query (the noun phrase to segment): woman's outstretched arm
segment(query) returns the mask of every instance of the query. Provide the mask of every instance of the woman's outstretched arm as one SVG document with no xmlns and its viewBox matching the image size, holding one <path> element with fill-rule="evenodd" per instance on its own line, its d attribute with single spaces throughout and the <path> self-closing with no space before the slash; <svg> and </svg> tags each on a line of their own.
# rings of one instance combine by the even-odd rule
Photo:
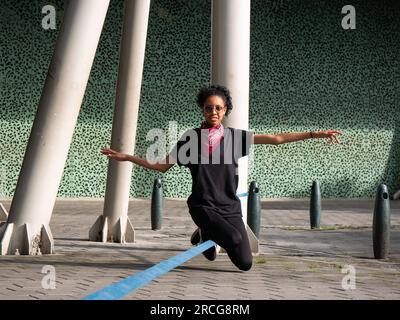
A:
<svg viewBox="0 0 400 320">
<path fill-rule="evenodd" d="M 111 159 L 113 159 L 119 161 L 130 161 L 135 164 L 139 165 L 146 168 L 158 171 L 163 172 L 163 173 L 170 169 L 174 164 L 173 161 L 170 161 L 170 157 L 168 156 L 167 155 L 166 159 L 160 162 L 156 163 L 151 163 L 145 159 L 135 156 L 127 154 L 122 153 L 111 149 L 109 148 L 103 148 L 102 150 L 101 148 L 101 153 Z"/>
<path fill-rule="evenodd" d="M 326 130 L 324 131 L 301 132 L 299 133 L 295 132 L 276 134 L 278 135 L 258 134 L 254 135 L 254 144 L 268 144 L 277 145 L 286 143 L 299 141 L 307 139 L 322 138 L 327 138 L 329 143 L 335 144 L 340 142 L 336 136 L 342 134 L 341 132 L 334 130 Z"/>
</svg>

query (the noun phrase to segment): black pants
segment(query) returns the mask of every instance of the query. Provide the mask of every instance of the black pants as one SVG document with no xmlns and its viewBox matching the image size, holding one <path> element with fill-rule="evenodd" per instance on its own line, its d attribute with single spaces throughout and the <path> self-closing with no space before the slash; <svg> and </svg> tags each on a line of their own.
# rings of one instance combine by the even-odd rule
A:
<svg viewBox="0 0 400 320">
<path fill-rule="evenodd" d="M 224 249 L 235 266 L 242 270 L 246 271 L 250 269 L 252 265 L 252 255 L 249 241 L 245 225 L 244 225 L 242 217 L 239 215 L 232 217 L 224 217 L 211 211 L 195 208 L 197 209 L 190 209 L 191 216 L 196 225 L 200 228 L 203 240 L 212 240 Z"/>
</svg>

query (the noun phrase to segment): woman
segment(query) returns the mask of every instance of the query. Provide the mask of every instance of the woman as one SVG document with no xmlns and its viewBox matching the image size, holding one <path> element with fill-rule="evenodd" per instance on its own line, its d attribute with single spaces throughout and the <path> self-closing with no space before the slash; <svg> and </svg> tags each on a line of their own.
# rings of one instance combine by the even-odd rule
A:
<svg viewBox="0 0 400 320">
<path fill-rule="evenodd" d="M 138 157 L 125 154 L 109 149 L 102 149 L 102 153 L 111 159 L 122 161 L 129 161 L 147 168 L 166 173 L 175 163 L 188 167 L 192 176 L 192 192 L 187 202 L 192 219 L 199 228 L 195 232 L 190 239 L 193 244 L 210 239 L 225 249 L 232 262 L 240 269 L 246 271 L 252 267 L 252 256 L 249 242 L 241 211 L 240 201 L 236 194 L 238 183 L 237 171 L 239 158 L 248 155 L 250 144 L 270 144 L 274 145 L 314 138 L 327 138 L 330 143 L 340 143 L 336 136 L 341 132 L 333 130 L 297 133 L 283 133 L 275 135 L 261 134 L 254 134 L 249 131 L 231 128 L 225 128 L 222 123 L 224 117 L 228 115 L 233 108 L 231 96 L 227 88 L 217 85 L 200 89 L 197 98 L 197 102 L 203 113 L 204 120 L 199 128 L 188 130 L 179 140 L 165 160 L 161 162 L 154 163 Z M 203 253 L 208 260 L 216 260 L 216 248 L 214 246 Z"/>
</svg>

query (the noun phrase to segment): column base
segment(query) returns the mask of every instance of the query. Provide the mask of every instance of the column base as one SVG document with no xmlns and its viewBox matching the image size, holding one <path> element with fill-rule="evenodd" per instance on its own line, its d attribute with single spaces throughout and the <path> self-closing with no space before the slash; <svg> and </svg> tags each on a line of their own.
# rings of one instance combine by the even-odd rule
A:
<svg viewBox="0 0 400 320">
<path fill-rule="evenodd" d="M 49 225 L 42 225 L 39 232 L 35 235 L 31 234 L 33 233 L 28 224 L 26 224 L 16 227 L 14 223 L 4 222 L 0 224 L 0 255 L 31 255 L 54 254 L 54 241 Z"/>
<path fill-rule="evenodd" d="M 113 232 L 109 230 L 108 218 L 102 215 L 99 216 L 94 224 L 89 231 L 89 240 L 91 241 L 102 242 L 131 243 L 135 242 L 135 232 L 130 220 L 127 216 L 126 226 L 124 231 L 123 225 L 120 217 L 116 227 Z"/>
<path fill-rule="evenodd" d="M 8 212 L 3 205 L 3 204 L 0 203 L 0 224 L 3 221 L 7 221 L 8 217 Z"/>
</svg>

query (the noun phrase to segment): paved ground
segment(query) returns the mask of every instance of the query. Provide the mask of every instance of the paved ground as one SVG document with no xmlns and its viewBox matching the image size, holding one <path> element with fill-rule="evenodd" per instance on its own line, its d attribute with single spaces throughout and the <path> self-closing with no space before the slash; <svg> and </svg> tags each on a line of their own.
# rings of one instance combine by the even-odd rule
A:
<svg viewBox="0 0 400 320">
<path fill-rule="evenodd" d="M 131 293 L 125 299 L 326 299 L 400 299 L 400 201 L 391 201 L 392 215 L 391 248 L 390 257 L 386 260 L 373 260 L 372 241 L 372 226 L 373 200 L 323 200 L 322 230 L 314 231 L 309 230 L 308 200 L 263 200 L 262 221 L 260 240 L 261 255 L 254 257 L 254 267 L 248 272 L 237 271 L 226 255 L 220 255 L 215 262 L 210 262 L 201 255 L 196 257 L 145 286 Z M 188 214 L 185 201 L 175 200 L 166 200 L 165 205 L 163 227 L 162 231 L 152 231 L 150 227 L 150 200 L 131 200 L 129 207 L 129 215 L 136 231 L 136 243 L 122 245 L 114 243 L 105 244 L 88 241 L 88 230 L 102 210 L 103 200 L 57 200 L 51 223 L 51 227 L 55 241 L 56 254 L 39 256 L 0 256 L 0 299 L 79 299 L 103 287 L 149 267 L 190 247 L 189 238 L 195 227 Z M 43 274 L 42 267 L 52 265 L 56 273 L 56 289 L 46 289 L 42 287 Z M 347 274 L 342 272 L 347 265 L 354 267 L 356 288 L 345 290 L 342 286 L 342 280 Z M 4 199 L 3 204 L 8 209 L 11 201 Z"/>
</svg>

